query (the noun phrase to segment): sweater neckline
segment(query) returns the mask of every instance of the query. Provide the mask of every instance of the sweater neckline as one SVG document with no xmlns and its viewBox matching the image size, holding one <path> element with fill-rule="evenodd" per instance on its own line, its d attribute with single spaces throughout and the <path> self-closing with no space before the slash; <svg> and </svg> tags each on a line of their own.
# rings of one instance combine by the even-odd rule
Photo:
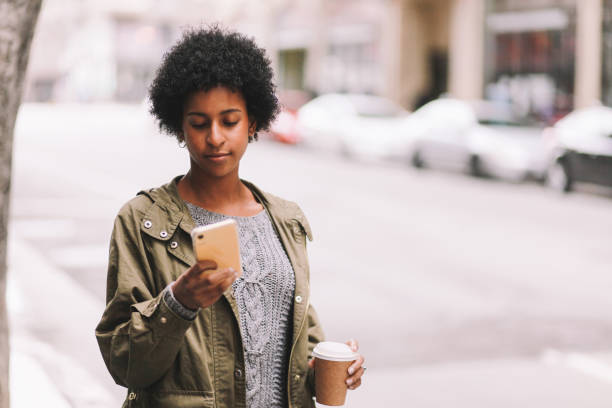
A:
<svg viewBox="0 0 612 408">
<path fill-rule="evenodd" d="M 183 201 L 190 211 L 193 209 L 218 217 L 223 218 L 230 218 L 238 220 L 243 220 L 245 221 L 250 220 L 254 220 L 259 218 L 266 213 L 265 208 L 253 215 L 247 216 L 238 216 L 225 214 L 212 211 L 205 208 L 189 202 L 187 201 Z"/>
</svg>

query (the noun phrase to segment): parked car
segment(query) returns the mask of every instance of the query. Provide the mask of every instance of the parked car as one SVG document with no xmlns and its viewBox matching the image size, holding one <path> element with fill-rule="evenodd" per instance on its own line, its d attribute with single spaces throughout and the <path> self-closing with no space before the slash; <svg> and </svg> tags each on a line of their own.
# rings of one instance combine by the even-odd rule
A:
<svg viewBox="0 0 612 408">
<path fill-rule="evenodd" d="M 548 165 L 546 179 L 548 185 L 560 191 L 570 191 L 576 183 L 583 182 L 612 187 L 612 109 L 604 106 L 598 106 L 575 110 L 560 120 L 553 126 L 544 130 L 543 137 L 548 147 Z"/>
<path fill-rule="evenodd" d="M 510 104 L 485 101 L 466 101 L 449 98 L 442 98 L 430 102 L 414 112 L 415 118 L 421 122 L 421 132 L 414 138 L 409 160 L 416 167 L 434 167 L 469 173 L 478 176 L 490 176 L 515 181 L 519 181 L 531 177 L 541 179 L 545 173 L 546 165 L 544 150 L 540 137 L 541 129 L 530 124 L 525 120 L 516 115 Z"/>
<path fill-rule="evenodd" d="M 404 154 L 409 145 L 409 138 L 406 129 L 410 127 L 411 119 L 406 110 L 388 99 L 377 96 L 361 94 L 327 94 L 318 97 L 305 104 L 298 110 L 297 123 L 298 135 L 304 144 L 313 147 L 330 151 L 340 152 L 348 156 L 369 157 L 391 157 Z"/>
</svg>

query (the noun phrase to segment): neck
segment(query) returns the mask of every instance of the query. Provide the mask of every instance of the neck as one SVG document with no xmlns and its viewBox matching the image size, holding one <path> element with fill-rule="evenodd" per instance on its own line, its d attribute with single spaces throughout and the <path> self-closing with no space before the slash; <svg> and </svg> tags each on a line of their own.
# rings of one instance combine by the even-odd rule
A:
<svg viewBox="0 0 612 408">
<path fill-rule="evenodd" d="M 238 176 L 238 172 L 219 178 L 211 177 L 191 170 L 179 181 L 179 192 L 183 199 L 211 210 L 228 207 L 240 201 L 244 198 L 245 188 Z"/>
</svg>

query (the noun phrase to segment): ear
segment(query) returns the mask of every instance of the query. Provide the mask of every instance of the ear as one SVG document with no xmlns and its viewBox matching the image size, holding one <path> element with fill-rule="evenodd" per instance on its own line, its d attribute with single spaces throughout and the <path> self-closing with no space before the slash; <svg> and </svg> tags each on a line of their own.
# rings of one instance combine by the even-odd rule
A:
<svg viewBox="0 0 612 408">
<path fill-rule="evenodd" d="M 257 127 L 257 125 L 255 121 L 254 120 L 250 120 L 248 133 L 249 135 L 249 137 L 251 137 L 255 134 Z"/>
</svg>

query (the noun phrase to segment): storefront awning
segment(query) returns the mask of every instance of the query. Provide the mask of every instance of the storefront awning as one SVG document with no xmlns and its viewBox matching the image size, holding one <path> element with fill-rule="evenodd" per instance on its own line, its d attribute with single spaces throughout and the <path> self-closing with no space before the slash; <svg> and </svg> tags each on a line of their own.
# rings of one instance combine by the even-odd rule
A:
<svg viewBox="0 0 612 408">
<path fill-rule="evenodd" d="M 486 21 L 488 29 L 496 33 L 536 31 L 559 30 L 565 29 L 569 23 L 569 18 L 567 14 L 564 10 L 557 8 L 524 11 L 495 13 L 488 15 Z"/>
</svg>

